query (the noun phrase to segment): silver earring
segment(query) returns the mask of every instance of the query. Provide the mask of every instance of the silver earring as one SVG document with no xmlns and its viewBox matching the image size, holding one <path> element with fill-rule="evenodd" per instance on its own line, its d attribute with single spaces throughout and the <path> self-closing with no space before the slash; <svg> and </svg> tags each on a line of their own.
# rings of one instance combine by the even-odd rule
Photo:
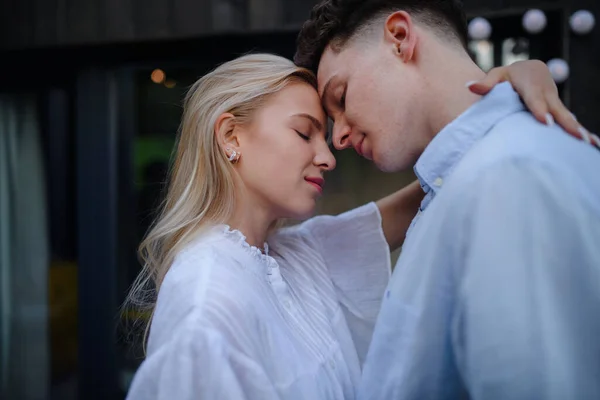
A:
<svg viewBox="0 0 600 400">
<path fill-rule="evenodd" d="M 241 153 L 239 153 L 234 150 L 228 158 L 229 161 L 233 163 L 234 163 L 238 162 L 241 156 Z"/>
</svg>

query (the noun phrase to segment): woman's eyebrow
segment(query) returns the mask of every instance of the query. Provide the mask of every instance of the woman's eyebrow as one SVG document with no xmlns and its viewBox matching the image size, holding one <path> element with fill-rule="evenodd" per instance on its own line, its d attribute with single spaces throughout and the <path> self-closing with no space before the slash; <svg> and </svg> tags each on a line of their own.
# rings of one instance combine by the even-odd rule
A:
<svg viewBox="0 0 600 400">
<path fill-rule="evenodd" d="M 318 119 L 309 114 L 305 113 L 301 113 L 293 115 L 295 117 L 300 117 L 305 118 L 311 121 L 311 122 L 315 127 L 316 129 L 320 131 L 323 129 L 323 125 L 322 124 Z"/>
</svg>

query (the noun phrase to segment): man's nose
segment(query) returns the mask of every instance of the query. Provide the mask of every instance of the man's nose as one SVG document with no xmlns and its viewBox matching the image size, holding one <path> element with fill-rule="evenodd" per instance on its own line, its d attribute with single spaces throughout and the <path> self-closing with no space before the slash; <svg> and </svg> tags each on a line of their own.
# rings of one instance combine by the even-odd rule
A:
<svg viewBox="0 0 600 400">
<path fill-rule="evenodd" d="M 351 130 L 347 123 L 334 123 L 333 132 L 333 143 L 334 147 L 338 150 L 342 150 L 347 148 L 351 146 L 350 135 L 351 137 Z"/>
</svg>

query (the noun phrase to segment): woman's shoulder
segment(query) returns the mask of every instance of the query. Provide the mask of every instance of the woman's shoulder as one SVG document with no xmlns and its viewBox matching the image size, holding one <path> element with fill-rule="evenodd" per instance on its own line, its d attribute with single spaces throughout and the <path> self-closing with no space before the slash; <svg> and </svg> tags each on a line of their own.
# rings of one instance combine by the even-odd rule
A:
<svg viewBox="0 0 600 400">
<path fill-rule="evenodd" d="M 243 273 L 249 260 L 246 254 L 238 249 L 236 244 L 218 230 L 213 229 L 192 241 L 177 254 L 161 286 L 159 294 L 173 302 L 177 299 L 191 307 L 199 307 L 204 304 L 207 295 L 222 295 L 221 286 L 226 285 L 230 287 L 244 281 Z"/>
<path fill-rule="evenodd" d="M 197 320 L 199 324 L 207 328 L 214 327 L 218 330 L 227 328 L 235 318 L 239 319 L 241 315 L 251 317 L 254 309 L 252 298 L 253 293 L 257 292 L 253 274 L 249 274 L 247 264 L 250 260 L 243 251 L 239 251 L 235 244 L 222 235 L 209 234 L 193 241 L 177 255 L 160 288 L 152 324 L 157 337 L 162 337 L 163 327 L 165 340 L 176 327 L 181 326 L 191 319 Z"/>
<path fill-rule="evenodd" d="M 218 259 L 220 255 L 227 253 L 228 244 L 224 235 L 220 234 L 219 230 L 215 228 L 209 228 L 198 234 L 183 247 L 176 255 L 171 269 L 192 264 L 198 261 L 208 262 Z"/>
<path fill-rule="evenodd" d="M 147 357 L 156 356 L 167 351 L 181 350 L 191 354 L 186 355 L 191 356 L 195 349 L 198 350 L 202 347 L 202 352 L 210 351 L 211 347 L 206 345 L 207 342 L 224 341 L 229 341 L 236 337 L 229 330 L 223 329 L 211 321 L 201 309 L 197 308 L 193 308 L 176 320 L 171 321 L 163 316 L 157 316 L 153 319 L 148 340 L 147 353 Z"/>
</svg>

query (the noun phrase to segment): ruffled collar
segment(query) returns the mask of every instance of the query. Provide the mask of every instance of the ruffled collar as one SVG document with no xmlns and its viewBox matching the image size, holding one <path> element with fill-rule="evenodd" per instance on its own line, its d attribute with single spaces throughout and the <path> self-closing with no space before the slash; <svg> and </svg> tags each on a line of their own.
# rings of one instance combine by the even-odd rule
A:
<svg viewBox="0 0 600 400">
<path fill-rule="evenodd" d="M 266 241 L 263 246 L 264 252 L 256 246 L 251 245 L 247 242 L 246 237 L 242 232 L 236 229 L 232 229 L 229 225 L 221 224 L 219 227 L 222 233 L 231 240 L 237 243 L 249 253 L 254 257 L 262 260 L 271 258 L 269 254 L 269 247 Z"/>
<path fill-rule="evenodd" d="M 286 285 L 283 279 L 277 262 L 269 253 L 269 246 L 265 241 L 264 246 L 264 253 L 258 247 L 251 245 L 247 242 L 246 237 L 242 232 L 236 229 L 232 229 L 229 225 L 223 224 L 217 226 L 218 231 L 232 242 L 238 244 L 241 249 L 242 249 L 261 265 L 260 272 L 258 270 L 251 268 L 254 272 L 258 272 L 265 275 L 271 284 L 278 288 L 285 288 Z"/>
</svg>

